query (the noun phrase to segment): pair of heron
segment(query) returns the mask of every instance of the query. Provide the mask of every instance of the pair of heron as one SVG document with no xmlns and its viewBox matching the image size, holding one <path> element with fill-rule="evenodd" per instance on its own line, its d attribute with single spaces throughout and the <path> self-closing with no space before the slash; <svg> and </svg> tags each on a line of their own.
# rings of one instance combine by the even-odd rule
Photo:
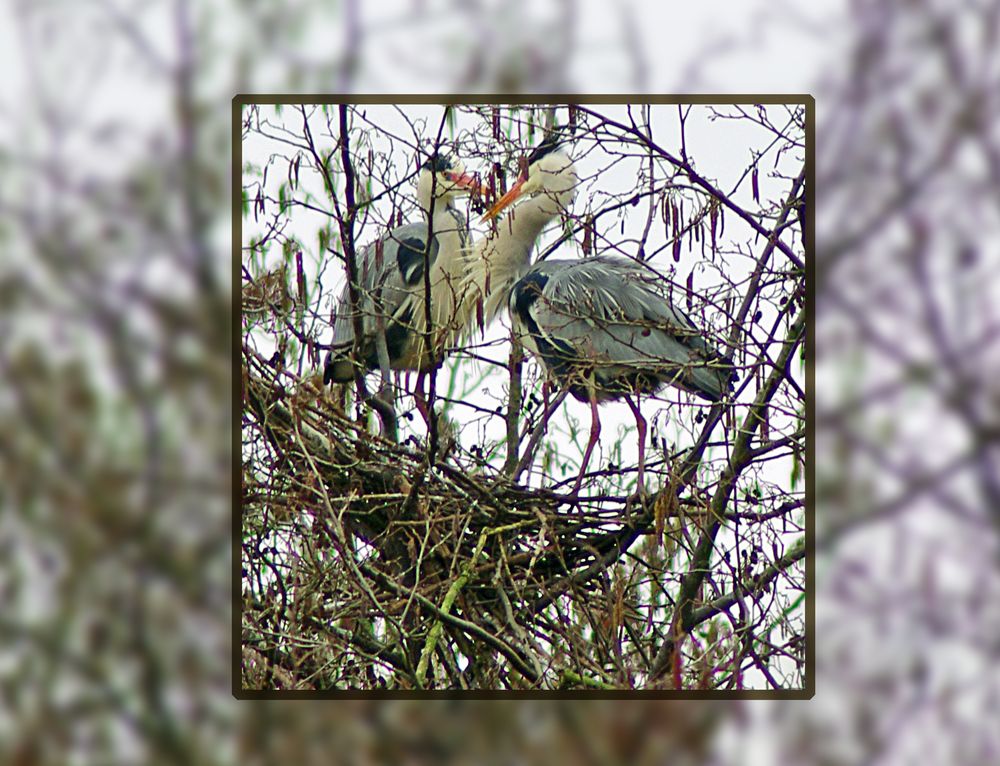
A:
<svg viewBox="0 0 1000 766">
<path fill-rule="evenodd" d="M 383 334 L 390 368 L 418 371 L 417 391 L 421 390 L 422 378 L 478 319 L 487 324 L 506 306 L 515 332 L 562 389 L 590 405 L 592 419 L 590 435 L 575 489 L 579 487 L 600 432 L 598 403 L 624 398 L 635 415 L 639 439 L 639 485 L 642 489 L 646 424 L 635 397 L 673 385 L 716 403 L 731 389 L 732 363 L 710 347 L 691 320 L 670 302 L 662 279 L 648 266 L 625 257 L 598 256 L 572 260 L 547 260 L 531 265 L 531 252 L 545 225 L 572 207 L 579 178 L 558 134 L 550 135 L 532 152 L 515 184 L 483 216 L 488 221 L 520 200 L 490 234 L 471 249 L 466 219 L 452 206 L 455 199 L 478 185 L 459 163 L 438 157 L 422 165 L 417 186 L 417 201 L 429 221 L 402 225 L 360 253 L 358 263 L 360 343 L 355 344 L 356 317 L 352 315 L 349 287 L 345 287 L 336 312 L 333 343 L 326 360 L 324 382 L 352 381 L 356 365 L 378 370 L 378 339 Z M 432 347 L 426 347 L 428 312 L 432 322 Z M 424 305 L 429 283 L 431 310 Z M 429 279 L 425 285 L 425 265 L 430 265 Z"/>
</svg>

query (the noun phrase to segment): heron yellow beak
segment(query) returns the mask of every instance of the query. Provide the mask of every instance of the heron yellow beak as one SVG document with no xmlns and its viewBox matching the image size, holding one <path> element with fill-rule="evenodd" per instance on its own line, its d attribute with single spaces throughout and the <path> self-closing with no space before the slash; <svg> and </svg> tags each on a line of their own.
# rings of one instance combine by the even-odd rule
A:
<svg viewBox="0 0 1000 766">
<path fill-rule="evenodd" d="M 524 188 L 527 178 L 523 176 L 488 210 L 482 216 L 481 221 L 484 222 L 496 217 L 501 211 L 508 207 L 525 192 Z"/>
</svg>

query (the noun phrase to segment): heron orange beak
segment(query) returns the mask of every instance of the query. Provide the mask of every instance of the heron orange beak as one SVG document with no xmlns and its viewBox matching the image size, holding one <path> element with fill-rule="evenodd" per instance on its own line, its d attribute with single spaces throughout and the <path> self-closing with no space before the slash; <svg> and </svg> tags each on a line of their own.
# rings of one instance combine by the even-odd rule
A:
<svg viewBox="0 0 1000 766">
<path fill-rule="evenodd" d="M 449 181 L 459 187 L 471 190 L 477 192 L 482 195 L 484 191 L 484 187 L 479 182 L 475 176 L 466 173 L 458 174 L 449 172 L 444 175 Z"/>
<path fill-rule="evenodd" d="M 523 192 L 523 187 L 527 180 L 527 177 L 522 177 L 487 211 L 482 215 L 481 223 L 496 217 L 500 212 L 512 204 Z"/>
</svg>

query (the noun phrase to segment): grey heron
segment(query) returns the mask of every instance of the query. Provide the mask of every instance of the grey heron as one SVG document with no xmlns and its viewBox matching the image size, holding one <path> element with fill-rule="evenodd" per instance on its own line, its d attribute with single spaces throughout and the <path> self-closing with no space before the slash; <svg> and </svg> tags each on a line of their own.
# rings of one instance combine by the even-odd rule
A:
<svg viewBox="0 0 1000 766">
<path fill-rule="evenodd" d="M 527 168 L 514 186 L 483 217 L 492 218 L 521 198 L 498 227 L 498 235 L 481 246 L 485 257 L 472 279 L 483 285 L 496 276 L 500 294 L 490 294 L 486 303 L 494 309 L 506 299 L 514 331 L 553 378 L 576 399 L 590 404 L 592 420 L 591 431 L 574 490 L 578 490 L 600 432 L 598 403 L 624 398 L 635 416 L 639 438 L 638 489 L 642 491 L 646 426 L 636 397 L 653 393 L 670 384 L 712 402 L 719 402 L 731 388 L 733 363 L 710 346 L 690 318 L 671 303 L 663 278 L 644 263 L 624 257 L 603 255 L 573 260 L 546 260 L 528 267 L 534 242 L 546 224 L 573 205 L 578 178 L 572 159 L 561 150 L 558 134 L 543 141 L 528 158 Z"/>
<path fill-rule="evenodd" d="M 389 367 L 396 370 L 415 370 L 419 373 L 414 396 L 419 408 L 424 411 L 421 386 L 424 373 L 431 369 L 445 348 L 454 343 L 466 320 L 456 316 L 466 263 L 463 252 L 468 242 L 468 219 L 453 206 L 454 198 L 478 188 L 478 183 L 457 160 L 435 155 L 421 166 L 417 183 L 417 202 L 427 221 L 408 223 L 394 228 L 378 241 L 362 250 L 357 260 L 359 299 L 357 307 L 362 332 L 358 358 L 354 358 L 355 338 L 354 316 L 351 312 L 349 285 L 345 285 L 337 306 L 332 344 L 325 361 L 324 383 L 353 381 L 356 366 L 365 371 L 379 369 L 378 344 L 380 322 L 383 327 Z M 432 348 L 426 348 L 425 263 L 429 263 L 432 336 Z"/>
</svg>

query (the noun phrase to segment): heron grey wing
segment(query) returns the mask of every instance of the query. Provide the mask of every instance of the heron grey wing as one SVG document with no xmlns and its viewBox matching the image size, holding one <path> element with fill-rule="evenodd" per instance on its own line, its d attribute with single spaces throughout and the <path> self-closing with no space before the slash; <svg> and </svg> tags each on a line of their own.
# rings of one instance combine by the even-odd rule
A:
<svg viewBox="0 0 1000 766">
<path fill-rule="evenodd" d="M 659 331 L 653 330 L 651 341 L 669 346 L 668 340 L 676 341 L 686 352 L 690 360 L 685 367 L 683 379 L 677 382 L 710 400 L 716 401 L 729 391 L 737 377 L 731 358 L 718 351 L 689 316 L 673 303 L 665 280 L 651 269 L 628 259 L 612 258 L 617 262 L 628 264 L 622 271 L 623 277 L 630 286 L 626 291 L 642 304 L 645 319 L 652 322 Z M 677 359 L 666 354 L 664 358 Z"/>
<path fill-rule="evenodd" d="M 707 398 L 719 399 L 728 381 L 728 373 L 720 375 L 721 358 L 709 348 L 692 322 L 668 302 L 655 273 L 628 259 L 609 257 L 599 257 L 573 261 L 548 261 L 530 270 L 536 282 L 545 281 L 537 292 L 540 298 L 527 307 L 538 333 L 550 350 L 563 349 L 555 356 L 562 359 L 571 348 L 579 363 L 593 367 L 597 383 L 614 391 L 617 380 L 654 389 L 658 383 L 672 383 L 694 390 Z"/>
<path fill-rule="evenodd" d="M 666 282 L 659 274 L 637 261 L 616 256 L 598 256 L 576 262 L 568 261 L 563 263 L 575 264 L 574 268 L 563 269 L 552 285 L 552 294 L 557 295 L 563 288 L 563 283 L 579 283 L 588 294 L 594 294 L 594 313 L 608 320 L 621 319 L 628 323 L 652 324 L 670 332 L 680 344 L 712 357 L 719 356 L 708 344 L 702 332 L 689 316 L 672 302 Z"/>
<path fill-rule="evenodd" d="M 714 356 L 718 354 L 709 346 L 704 336 L 692 319 L 672 302 L 667 281 L 650 268 L 640 263 L 629 259 L 612 256 L 602 256 L 599 260 L 613 264 L 625 283 L 621 293 L 636 303 L 646 319 L 661 322 L 666 326 L 674 329 L 675 335 L 682 344 Z"/>
<path fill-rule="evenodd" d="M 579 361 L 602 367 L 608 372 L 657 367 L 662 361 L 685 362 L 688 358 L 688 350 L 668 333 L 663 332 L 664 320 L 660 297 L 643 286 L 641 282 L 627 279 L 628 271 L 619 263 L 590 258 L 579 261 L 549 261 L 534 268 L 530 272 L 537 282 L 544 281 L 538 293 L 539 299 L 531 303 L 529 311 L 540 335 L 555 347 L 572 350 Z"/>
<path fill-rule="evenodd" d="M 407 289 L 422 285 L 425 265 L 432 265 L 437 258 L 439 247 L 436 235 L 431 243 L 429 252 L 427 252 L 427 243 L 429 228 L 426 223 L 411 223 L 396 228 L 384 239 L 383 256 L 388 256 L 388 268 L 395 271 L 386 281 L 394 289 Z"/>
<path fill-rule="evenodd" d="M 393 346 L 405 342 L 405 326 L 410 320 L 410 307 L 415 289 L 422 289 L 428 228 L 427 223 L 409 223 L 395 228 L 379 241 L 369 245 L 360 252 L 357 259 L 359 291 L 357 311 L 361 320 L 364 345 L 373 341 L 378 330 L 378 316 L 386 319 L 387 342 L 390 347 L 390 357 L 394 357 Z M 349 285 L 345 284 L 336 308 L 332 346 L 327 355 L 325 381 L 350 379 L 353 375 L 347 358 L 354 343 L 354 316 L 350 309 L 351 305 Z M 437 256 L 438 244 L 435 237 L 428 255 L 431 264 Z"/>
<path fill-rule="evenodd" d="M 365 333 L 374 333 L 376 315 L 396 317 L 417 288 L 422 289 L 428 226 L 424 223 L 411 223 L 396 228 L 380 241 L 364 248 L 358 259 L 360 295 L 359 308 Z M 350 303 L 349 289 L 346 284 L 338 302 L 334 342 L 353 339 L 353 321 L 349 311 Z M 433 241 L 429 255 L 429 262 L 433 263 L 437 255 L 437 242 Z"/>
</svg>

